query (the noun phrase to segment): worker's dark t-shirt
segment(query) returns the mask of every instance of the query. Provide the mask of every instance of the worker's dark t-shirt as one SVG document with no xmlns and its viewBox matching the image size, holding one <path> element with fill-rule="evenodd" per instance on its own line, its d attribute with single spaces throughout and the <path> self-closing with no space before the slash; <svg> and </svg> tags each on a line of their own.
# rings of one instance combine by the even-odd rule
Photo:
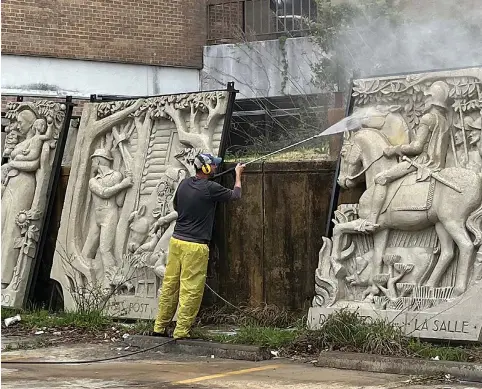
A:
<svg viewBox="0 0 482 389">
<path fill-rule="evenodd" d="M 174 228 L 173 237 L 181 240 L 198 243 L 209 244 L 211 239 L 214 221 L 216 202 L 225 202 L 239 198 L 241 193 L 240 188 L 237 187 L 233 190 L 226 188 L 215 182 L 195 177 L 185 178 L 179 185 L 174 198 L 174 207 L 178 213 L 178 217 Z"/>
</svg>

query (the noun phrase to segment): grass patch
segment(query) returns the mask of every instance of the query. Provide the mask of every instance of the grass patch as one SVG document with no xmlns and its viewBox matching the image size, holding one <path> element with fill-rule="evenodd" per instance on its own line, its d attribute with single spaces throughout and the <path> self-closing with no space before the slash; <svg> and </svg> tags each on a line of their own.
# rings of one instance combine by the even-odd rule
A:
<svg viewBox="0 0 482 389">
<path fill-rule="evenodd" d="M 211 308 L 200 313 L 198 325 L 229 325 L 238 327 L 235 335 L 227 335 L 213 334 L 201 327 L 195 328 L 193 335 L 208 340 L 227 343 L 253 345 L 267 347 L 273 349 L 281 349 L 283 355 L 316 355 L 324 351 L 338 351 L 430 359 L 435 358 L 441 360 L 467 362 L 482 361 L 482 345 L 455 346 L 445 342 L 441 344 L 420 341 L 419 339 L 407 337 L 399 326 L 381 319 L 375 320 L 369 320 L 361 316 L 357 311 L 345 310 L 340 310 L 330 315 L 319 330 L 309 330 L 304 327 L 305 319 L 298 313 L 294 313 L 275 306 L 264 305 L 255 308 L 244 307 L 238 311 L 225 306 L 220 308 Z"/>
<path fill-rule="evenodd" d="M 440 360 L 463 362 L 471 362 L 476 360 L 480 361 L 481 351 L 480 347 L 476 346 L 451 346 L 435 344 L 434 343 L 422 342 L 418 339 L 410 339 L 407 346 L 409 353 L 413 356 L 425 359 L 432 359 L 436 358 Z"/>
<path fill-rule="evenodd" d="M 268 162 L 284 162 L 322 160 L 328 160 L 330 157 L 326 147 L 303 147 L 296 149 L 275 154 L 265 159 Z M 269 152 L 261 153 L 252 152 L 250 153 L 245 153 L 241 155 L 226 154 L 223 162 L 247 162 L 261 157 L 270 153 Z"/>
<path fill-rule="evenodd" d="M 31 329 L 47 327 L 47 328 L 60 327 L 73 327 L 82 329 L 97 330 L 101 330 L 113 324 L 112 319 L 104 315 L 99 311 L 94 311 L 81 313 L 73 312 L 68 312 L 52 313 L 46 310 L 39 309 L 34 311 L 14 310 L 10 308 L 2 308 L 1 314 L 3 319 L 18 314 L 21 316 L 21 320 L 18 324 L 27 329 Z"/>
<path fill-rule="evenodd" d="M 448 343 L 429 343 L 405 336 L 400 327 L 383 320 L 368 320 L 355 311 L 340 310 L 330 315 L 319 330 L 313 331 L 305 329 L 306 319 L 298 312 L 291 312 L 273 305 L 262 305 L 257 307 L 243 307 L 237 310 L 227 307 L 203 309 L 198 317 L 198 323 L 193 329 L 192 336 L 212 341 L 236 344 L 254 345 L 281 351 L 283 356 L 301 355 L 312 356 L 324 351 L 342 351 L 417 358 L 465 362 L 482 362 L 482 345 L 455 346 Z M 100 339 L 121 338 L 123 333 L 147 335 L 153 328 L 153 320 L 139 320 L 130 324 L 120 323 L 96 311 L 85 313 L 66 312 L 54 313 L 39 309 L 34 311 L 15 310 L 10 308 L 1 308 L 2 319 L 20 314 L 21 321 L 12 326 L 4 329 L 6 334 L 11 334 L 20 330 L 20 334 L 30 334 L 38 329 L 47 329 L 45 333 L 60 329 L 65 333 L 76 332 L 74 341 L 85 341 L 88 334 L 100 334 Z M 208 330 L 205 325 L 236 327 L 235 335 L 219 334 Z M 41 347 L 43 340 L 38 339 L 38 344 L 27 346 L 31 348 Z"/>
<path fill-rule="evenodd" d="M 246 326 L 238 329 L 234 335 L 211 334 L 200 328 L 193 329 L 193 336 L 212 341 L 224 343 L 252 345 L 277 349 L 283 348 L 293 342 L 299 334 L 299 329 L 287 329 L 268 327 Z"/>
</svg>

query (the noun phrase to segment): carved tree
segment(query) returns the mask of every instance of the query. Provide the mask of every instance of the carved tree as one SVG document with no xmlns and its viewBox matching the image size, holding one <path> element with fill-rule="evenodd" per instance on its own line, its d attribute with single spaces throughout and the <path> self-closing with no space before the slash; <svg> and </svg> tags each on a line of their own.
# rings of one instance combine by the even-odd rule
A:
<svg viewBox="0 0 482 389">
<path fill-rule="evenodd" d="M 227 96 L 225 92 L 210 92 L 190 95 L 179 95 L 155 98 L 148 104 L 153 108 L 152 115 L 156 118 L 169 118 L 175 123 L 178 133 L 180 142 L 186 146 L 202 150 L 205 152 L 212 152 L 212 144 L 214 131 L 219 121 L 225 114 L 227 105 Z M 202 125 L 201 120 L 204 113 L 208 114 L 205 124 Z"/>
<path fill-rule="evenodd" d="M 134 185 L 127 193 L 119 218 L 115 240 L 115 256 L 118 258 L 122 258 L 126 250 L 129 231 L 128 226 L 128 220 L 132 212 L 137 208 L 137 204 L 141 187 L 141 183 L 144 164 L 136 163 L 132 163 L 132 171 L 134 179 Z M 141 109 L 135 114 L 134 121 L 138 136 L 138 145 L 145 145 L 148 141 L 153 123 L 153 119 L 149 112 Z M 135 154 L 132 159 L 135 161 L 143 161 L 145 157 L 145 149 L 141 147 L 138 147 Z"/>
<path fill-rule="evenodd" d="M 90 158 L 93 152 L 94 144 L 99 137 L 104 135 L 111 130 L 113 126 L 123 121 L 126 117 L 140 108 L 144 100 L 122 102 L 120 106 L 120 110 L 100 119 L 97 110 L 95 106 L 86 106 L 82 117 L 72 165 L 77 168 L 71 171 L 70 180 L 75 183 L 66 194 L 66 198 L 72 198 L 70 209 L 64 208 L 62 219 L 70 220 L 70 225 L 66 232 L 66 242 L 68 246 L 67 252 L 71 254 L 71 262 L 68 264 L 73 267 L 78 271 L 86 278 L 88 282 L 92 282 L 91 272 L 86 260 L 81 254 L 83 233 L 81 220 L 86 197 L 88 190 L 88 181 L 84 178 L 89 176 Z M 82 277 L 78 277 L 77 281 L 80 286 L 84 284 Z"/>
</svg>

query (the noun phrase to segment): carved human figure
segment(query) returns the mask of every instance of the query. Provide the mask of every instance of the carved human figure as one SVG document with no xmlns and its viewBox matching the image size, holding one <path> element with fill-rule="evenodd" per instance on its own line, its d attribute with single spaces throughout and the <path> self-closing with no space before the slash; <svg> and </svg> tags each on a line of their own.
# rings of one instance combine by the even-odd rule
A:
<svg viewBox="0 0 482 389">
<path fill-rule="evenodd" d="M 7 126 L 5 130 L 6 134 L 4 148 L 2 156 L 6 158 L 10 158 L 11 154 L 15 147 L 18 143 L 25 139 L 25 136 L 21 134 L 21 131 L 19 131 L 19 125 L 17 117 L 17 121 L 14 121 Z"/>
<path fill-rule="evenodd" d="M 414 162 L 424 167 L 419 169 L 408 161 L 402 161 L 388 170 L 381 173 L 375 177 L 375 187 L 371 205 L 371 211 L 368 217 L 360 226 L 359 231 L 364 232 L 370 232 L 378 229 L 377 221 L 386 198 L 388 185 L 398 179 L 418 170 L 417 180 L 422 181 L 428 178 L 430 171 L 442 169 L 445 165 L 446 155 L 450 141 L 449 128 L 446 117 L 447 106 L 446 102 L 449 95 L 449 87 L 444 81 L 435 81 L 425 93 L 428 97 L 425 104 L 425 112 L 420 121 L 419 127 L 415 129 L 411 143 L 389 147 L 382 152 L 388 157 L 399 156 L 412 157 Z"/>
<path fill-rule="evenodd" d="M 482 142 L 480 141 L 482 128 L 481 123 L 481 116 L 477 120 L 469 120 L 467 124 L 468 130 L 469 130 L 467 138 L 468 138 L 468 161 L 467 168 L 479 172 L 482 170 Z"/>
<path fill-rule="evenodd" d="M 156 200 L 156 206 L 151 214 L 156 220 L 151 229 L 147 241 L 136 250 L 135 254 L 140 254 L 146 252 L 151 252 L 149 263 L 158 277 L 163 278 L 168 252 L 169 241 L 172 235 L 177 217 L 177 213 L 173 205 L 173 198 L 178 185 L 186 176 L 186 171 L 182 169 L 169 168 L 161 179 L 155 190 L 157 195 Z"/>
<path fill-rule="evenodd" d="M 25 139 L 14 147 L 10 154 L 11 161 L 2 166 L 2 205 L 1 209 L 2 239 L 2 282 L 2 289 L 7 287 L 11 283 L 19 251 L 14 248 L 14 242 L 16 237 L 20 236 L 20 231 L 16 219 L 19 212 L 30 210 L 35 195 L 36 185 L 36 172 L 40 166 L 40 158 L 43 142 L 40 138 L 41 134 L 36 134 L 36 129 L 45 128 L 45 119 L 38 119 L 33 111 L 26 109 L 18 113 L 17 120 L 17 129 L 19 137 Z M 30 150 L 26 154 L 22 153 L 26 150 Z"/>
<path fill-rule="evenodd" d="M 133 185 L 132 172 L 126 171 L 126 178 L 119 172 L 112 169 L 111 166 L 113 159 L 110 152 L 105 149 L 97 149 L 91 157 L 95 176 L 89 180 L 89 187 L 93 200 L 93 213 L 89 227 L 87 237 L 82 250 L 82 255 L 91 260 L 91 267 L 94 271 L 94 276 L 98 283 L 102 277 L 104 287 L 108 288 L 110 284 L 110 277 L 113 276 L 117 266 L 117 262 L 113 254 L 116 229 L 118 221 L 118 208 L 122 206 L 124 198 L 124 191 Z M 97 251 L 101 260 L 102 270 L 94 262 Z"/>
<path fill-rule="evenodd" d="M 40 158 L 42 151 L 43 142 L 52 138 L 52 119 L 49 117 L 49 126 L 44 118 L 36 119 L 32 126 L 32 133 L 35 135 L 21 143 L 22 150 L 17 154 L 15 154 L 15 161 L 34 161 Z M 12 177 L 18 174 L 18 170 L 14 168 L 11 164 L 8 163 L 2 166 L 2 182 L 4 186 L 6 186 L 10 177 Z"/>
<path fill-rule="evenodd" d="M 455 121 L 452 126 L 451 130 L 453 134 L 453 141 L 455 149 L 455 156 L 452 147 L 447 155 L 446 167 L 454 167 L 458 166 L 465 167 L 467 161 L 465 157 L 464 146 L 464 132 L 460 123 L 460 121 Z"/>
</svg>

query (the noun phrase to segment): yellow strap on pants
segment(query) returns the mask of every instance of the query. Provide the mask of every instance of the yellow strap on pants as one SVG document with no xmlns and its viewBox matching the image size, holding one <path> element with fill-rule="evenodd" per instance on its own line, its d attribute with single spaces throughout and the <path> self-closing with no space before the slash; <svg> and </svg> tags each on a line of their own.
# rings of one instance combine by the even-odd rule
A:
<svg viewBox="0 0 482 389">
<path fill-rule="evenodd" d="M 174 333 L 175 338 L 185 337 L 189 336 L 190 329 L 198 313 L 202 299 L 206 277 L 209 254 L 209 249 L 207 245 L 183 241 L 173 238 L 171 238 L 169 245 L 169 251 L 165 274 L 163 281 L 161 293 L 159 300 L 159 311 L 155 322 L 154 331 L 156 332 L 163 333 L 174 315 L 179 302 L 177 324 Z"/>
</svg>

